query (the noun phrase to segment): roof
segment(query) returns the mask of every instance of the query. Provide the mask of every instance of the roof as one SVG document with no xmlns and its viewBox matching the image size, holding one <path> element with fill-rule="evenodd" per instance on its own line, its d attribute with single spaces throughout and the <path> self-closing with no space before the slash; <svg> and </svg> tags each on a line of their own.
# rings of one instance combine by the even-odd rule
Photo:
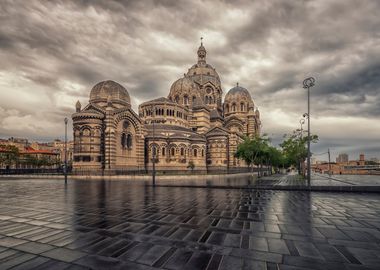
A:
<svg viewBox="0 0 380 270">
<path fill-rule="evenodd" d="M 225 129 L 220 127 L 215 127 L 211 129 L 206 133 L 206 135 L 207 137 L 212 136 L 227 136 L 229 135 L 228 130 Z"/>
<path fill-rule="evenodd" d="M 252 99 L 250 94 L 248 90 L 245 88 L 238 85 L 236 85 L 236 86 L 230 89 L 227 93 L 225 97 L 225 100 L 227 100 L 232 97 L 238 94 L 240 94 L 246 96 L 250 99 Z"/>
<path fill-rule="evenodd" d="M 29 146 L 27 147 L 25 147 L 23 151 L 20 152 L 20 154 L 37 154 L 54 155 L 58 155 L 58 153 L 48 150 L 37 150 Z"/>
<path fill-rule="evenodd" d="M 139 105 L 141 106 L 148 105 L 148 104 L 161 103 L 172 104 L 176 104 L 176 103 L 165 97 L 159 97 L 161 98 L 152 99 L 154 100 L 147 101 Z"/>
<path fill-rule="evenodd" d="M 23 148 L 25 149 L 18 152 L 22 155 L 33 154 L 52 155 L 58 155 L 58 153 L 48 150 L 37 150 L 29 146 Z M 0 146 L 0 152 L 6 153 L 11 151 L 8 149 L 5 148 L 7 147 Z"/>
<path fill-rule="evenodd" d="M 178 126 L 163 124 L 155 124 L 155 137 L 162 137 L 162 136 L 170 138 L 186 139 L 193 140 L 197 139 L 198 140 L 205 140 L 205 139 L 204 135 L 199 134 L 186 127 Z M 150 124 L 146 125 L 146 126 L 148 133 L 147 137 L 152 137 L 153 133 L 153 125 Z M 166 135 L 161 135 L 164 133 Z"/>
<path fill-rule="evenodd" d="M 222 118 L 217 110 L 213 109 L 210 114 L 210 119 L 222 119 L 223 121 L 223 118 Z"/>
<path fill-rule="evenodd" d="M 107 80 L 98 83 L 93 87 L 90 93 L 90 101 L 95 101 L 99 100 L 106 101 L 109 99 L 113 102 L 116 101 L 120 101 L 130 103 L 130 97 L 128 92 L 123 86 L 116 82 L 111 80 Z"/>
</svg>

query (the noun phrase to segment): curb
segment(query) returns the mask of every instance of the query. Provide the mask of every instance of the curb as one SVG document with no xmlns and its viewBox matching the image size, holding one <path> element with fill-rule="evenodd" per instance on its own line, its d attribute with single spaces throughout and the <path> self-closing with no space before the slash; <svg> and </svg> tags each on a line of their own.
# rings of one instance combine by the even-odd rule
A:
<svg viewBox="0 0 380 270">
<path fill-rule="evenodd" d="M 298 191 L 321 192 L 347 192 L 368 193 L 380 193 L 380 186 L 313 186 L 309 188 L 304 186 L 228 186 L 214 185 L 210 186 L 202 185 L 174 185 L 156 184 L 156 187 L 163 187 L 200 188 L 209 188 L 230 189 L 253 190 L 269 190 L 292 191 Z"/>
</svg>

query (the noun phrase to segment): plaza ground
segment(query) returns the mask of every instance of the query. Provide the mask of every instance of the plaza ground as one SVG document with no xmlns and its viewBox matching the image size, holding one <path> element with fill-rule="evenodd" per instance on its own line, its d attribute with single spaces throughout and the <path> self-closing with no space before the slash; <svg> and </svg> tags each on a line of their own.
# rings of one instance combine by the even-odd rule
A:
<svg viewBox="0 0 380 270">
<path fill-rule="evenodd" d="M 0 183 L 0 269 L 220 269 L 378 269 L 380 262 L 380 193 L 344 193 L 219 188 L 153 187 L 147 182 L 84 180 L 69 181 L 67 185 L 60 179 L 9 179 L 1 178 Z M 290 180 L 278 178 L 276 184 Z"/>
</svg>

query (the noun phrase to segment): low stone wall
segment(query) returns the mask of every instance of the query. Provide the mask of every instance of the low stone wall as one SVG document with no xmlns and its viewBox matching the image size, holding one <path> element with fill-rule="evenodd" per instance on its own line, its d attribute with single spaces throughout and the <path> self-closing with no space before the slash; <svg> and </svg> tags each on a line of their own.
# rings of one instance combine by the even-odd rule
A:
<svg viewBox="0 0 380 270">
<path fill-rule="evenodd" d="M 247 176 L 250 177 L 258 177 L 252 175 L 254 174 L 243 172 L 245 173 L 222 174 L 194 174 L 172 175 L 166 175 L 156 174 L 156 180 L 168 180 L 172 181 L 189 180 L 206 180 L 231 179 L 235 179 Z M 152 175 L 139 175 L 134 175 L 68 175 L 68 180 L 131 180 L 141 180 L 145 181 L 152 180 Z M 62 175 L 55 175 L 33 174 L 28 175 L 0 175 L 0 178 L 21 179 L 62 179 L 65 177 Z"/>
</svg>

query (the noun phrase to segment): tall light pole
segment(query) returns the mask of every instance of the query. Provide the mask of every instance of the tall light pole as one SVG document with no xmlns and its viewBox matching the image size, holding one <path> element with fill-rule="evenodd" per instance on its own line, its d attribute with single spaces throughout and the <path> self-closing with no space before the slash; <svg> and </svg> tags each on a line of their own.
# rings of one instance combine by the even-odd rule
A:
<svg viewBox="0 0 380 270">
<path fill-rule="evenodd" d="M 151 118 L 153 130 L 152 141 L 153 142 L 152 147 L 152 184 L 155 188 L 155 178 L 156 174 L 155 167 L 156 151 L 155 140 L 155 128 L 154 113 L 154 108 L 152 104 L 151 111 Z"/>
<path fill-rule="evenodd" d="M 301 142 L 302 144 L 303 134 L 303 124 L 305 123 L 305 119 L 303 118 L 301 118 L 299 122 L 300 124 L 300 136 Z M 300 171 L 302 174 L 303 175 L 304 175 L 302 167 L 302 159 L 301 157 L 299 165 L 300 167 Z"/>
<path fill-rule="evenodd" d="M 310 133 L 310 89 L 312 87 L 315 85 L 315 79 L 312 77 L 308 77 L 310 78 L 306 78 L 303 82 L 303 88 L 307 89 L 308 95 L 307 93 L 308 99 L 308 143 L 308 147 L 307 166 L 307 175 L 308 185 L 310 188 L 311 182 L 311 155 L 310 146 L 311 142 Z"/>
<path fill-rule="evenodd" d="M 64 174 L 65 184 L 67 184 L 67 129 L 68 119 L 66 116 L 64 120 L 65 126 L 65 137 L 64 154 Z"/>
</svg>

